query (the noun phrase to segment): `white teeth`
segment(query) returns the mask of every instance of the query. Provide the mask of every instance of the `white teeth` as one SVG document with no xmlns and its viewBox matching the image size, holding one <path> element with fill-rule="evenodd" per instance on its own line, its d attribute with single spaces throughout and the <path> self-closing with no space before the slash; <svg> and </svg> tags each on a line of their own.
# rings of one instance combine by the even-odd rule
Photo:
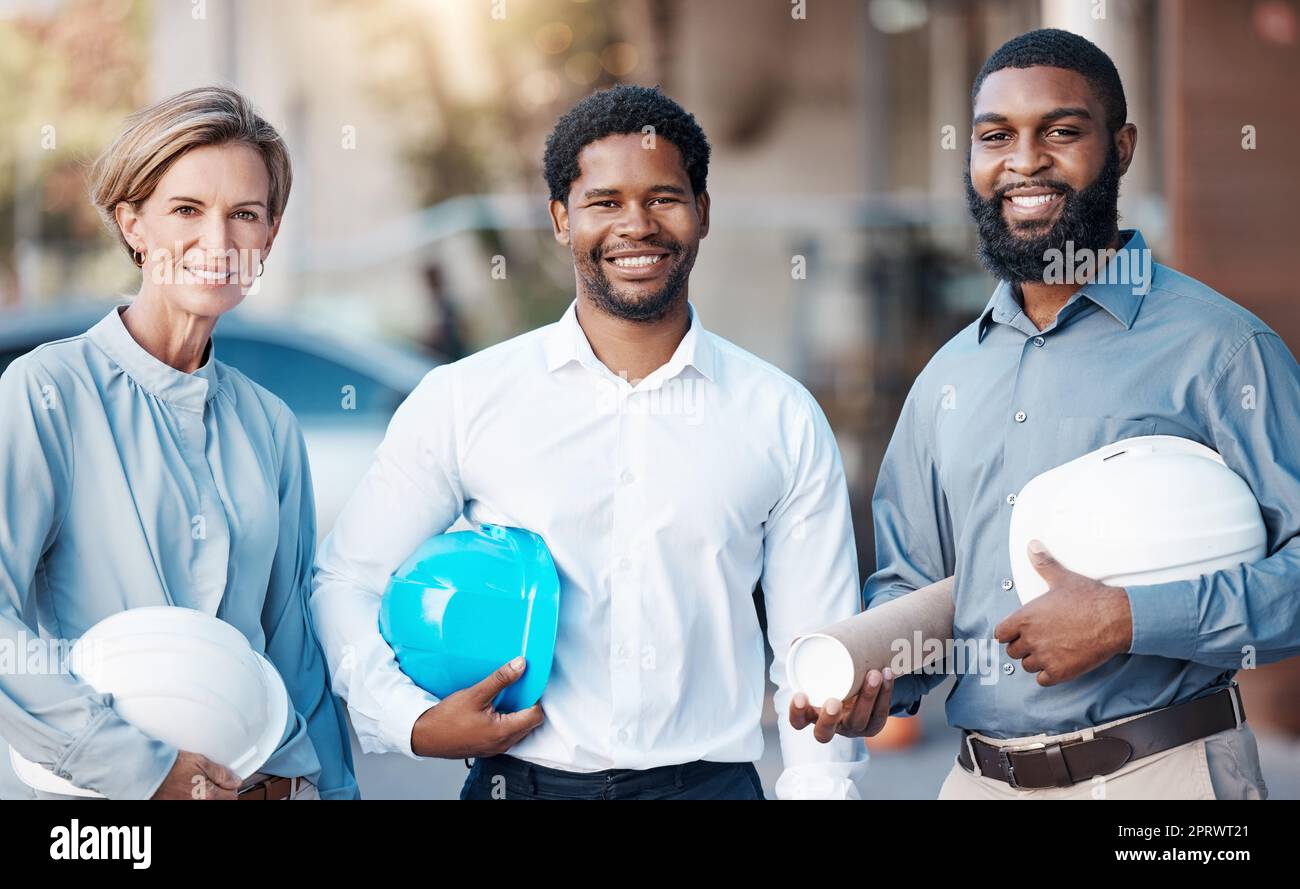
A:
<svg viewBox="0 0 1300 889">
<path fill-rule="evenodd" d="M 187 269 L 191 275 L 200 280 L 209 283 L 223 283 L 229 279 L 230 273 L 214 272 L 210 272 L 205 270 L 191 269 Z"/>
<path fill-rule="evenodd" d="M 1060 196 L 1054 193 L 1029 196 L 1011 196 L 1010 199 L 1013 204 L 1020 207 L 1033 207 L 1048 203 Z"/>
<path fill-rule="evenodd" d="M 614 264 L 624 268 L 642 267 L 655 264 L 661 259 L 663 255 L 656 255 L 652 256 L 626 257 L 615 258 L 612 260 Z"/>
</svg>

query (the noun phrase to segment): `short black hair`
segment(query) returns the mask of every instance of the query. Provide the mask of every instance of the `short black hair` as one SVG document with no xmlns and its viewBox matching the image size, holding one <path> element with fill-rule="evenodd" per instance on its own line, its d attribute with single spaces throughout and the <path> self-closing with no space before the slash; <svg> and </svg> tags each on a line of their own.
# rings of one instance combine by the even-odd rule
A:
<svg viewBox="0 0 1300 889">
<path fill-rule="evenodd" d="M 1020 35 L 1006 42 L 991 55 L 977 75 L 971 94 L 972 106 L 985 79 L 992 73 L 1007 68 L 1024 68 L 1046 66 L 1076 71 L 1086 79 L 1096 92 L 1105 110 L 1106 124 L 1112 134 L 1127 123 L 1127 105 L 1121 80 L 1111 58 L 1093 43 L 1077 34 L 1058 29 L 1040 29 Z"/>
<path fill-rule="evenodd" d="M 580 101 L 561 117 L 546 140 L 543 167 L 551 199 L 567 202 L 570 186 L 580 175 L 578 156 L 586 145 L 612 135 L 640 134 L 646 126 L 653 126 L 655 137 L 672 143 L 680 153 L 694 193 L 698 195 L 705 191 L 710 150 L 707 138 L 693 116 L 657 88 L 623 84 L 593 93 Z"/>
</svg>

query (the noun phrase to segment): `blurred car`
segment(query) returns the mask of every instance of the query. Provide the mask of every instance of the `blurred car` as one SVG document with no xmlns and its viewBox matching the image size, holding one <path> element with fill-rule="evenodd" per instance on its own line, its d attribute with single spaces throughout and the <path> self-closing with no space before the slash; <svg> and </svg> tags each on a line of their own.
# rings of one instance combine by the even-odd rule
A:
<svg viewBox="0 0 1300 889">
<path fill-rule="evenodd" d="M 317 504 L 318 536 L 323 538 L 370 463 L 393 412 L 427 372 L 440 363 L 414 350 L 379 340 L 359 342 L 309 330 L 291 321 L 244 315 L 237 310 L 221 319 L 214 334 L 216 356 L 282 398 L 300 421 L 307 444 Z M 81 334 L 107 314 L 109 304 L 80 302 L 48 308 L 0 312 L 0 374 L 15 359 L 43 343 Z"/>
</svg>

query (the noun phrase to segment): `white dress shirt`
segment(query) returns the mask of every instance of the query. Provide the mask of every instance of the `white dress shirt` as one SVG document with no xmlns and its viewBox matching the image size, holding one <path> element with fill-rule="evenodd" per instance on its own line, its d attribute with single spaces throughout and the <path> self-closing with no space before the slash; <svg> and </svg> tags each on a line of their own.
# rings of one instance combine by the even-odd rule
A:
<svg viewBox="0 0 1300 889">
<path fill-rule="evenodd" d="M 692 306 L 690 328 L 669 361 L 635 385 L 598 361 L 577 320 L 575 302 L 559 321 L 431 371 L 398 410 L 372 464 L 319 553 L 311 608 L 338 694 L 346 699 L 364 751 L 411 753 L 411 733 L 417 718 L 438 699 L 417 687 L 401 671 L 378 629 L 379 602 L 391 573 L 420 544 L 460 518 L 530 529 L 545 539 L 561 577 L 560 614 L 553 668 L 541 702 L 546 721 L 509 752 L 541 766 L 581 772 L 613 768 L 644 769 L 693 761 L 754 761 L 763 753 L 764 647 L 751 593 L 760 579 L 764 593 L 784 771 L 775 786 L 778 797 L 856 798 L 867 755 L 862 743 L 838 737 L 825 746 L 789 725 L 785 655 L 793 638 L 860 611 L 857 564 L 846 482 L 834 436 L 820 408 L 804 387 L 776 368 L 703 329 Z"/>
</svg>

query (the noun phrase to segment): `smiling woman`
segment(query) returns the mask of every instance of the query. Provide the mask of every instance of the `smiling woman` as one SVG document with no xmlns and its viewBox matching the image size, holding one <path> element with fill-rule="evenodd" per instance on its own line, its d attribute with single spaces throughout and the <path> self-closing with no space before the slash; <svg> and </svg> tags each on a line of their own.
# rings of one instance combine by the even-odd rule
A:
<svg viewBox="0 0 1300 889">
<path fill-rule="evenodd" d="M 276 737 L 275 750 L 243 788 L 234 763 L 220 762 L 211 738 L 182 751 L 131 724 L 107 696 L 58 664 L 42 676 L 0 675 L 0 745 L 78 787 L 111 798 L 271 798 L 356 797 L 343 712 L 328 689 L 324 662 L 305 609 L 316 538 L 313 495 L 302 432 L 285 403 L 213 355 L 211 333 L 219 318 L 243 300 L 276 235 L 291 183 L 288 153 L 278 134 L 239 92 L 213 87 L 181 93 L 133 116 L 94 167 L 91 197 L 101 216 L 141 270 L 141 287 L 129 307 L 117 306 L 86 333 L 40 346 L 12 363 L 0 380 L 0 502 L 8 533 L 0 534 L 0 643 L 31 637 L 78 638 L 103 620 L 128 609 L 180 605 L 219 618 L 237 629 L 280 672 L 292 702 L 285 723 L 261 726 Z M 0 798 L 50 795 L 48 786 L 12 772 L 9 756 L 0 756 Z M 183 656 L 170 649 L 177 675 L 184 675 Z"/>
<path fill-rule="evenodd" d="M 137 114 L 97 162 L 92 173 L 91 198 L 104 221 L 143 272 L 141 290 L 123 321 L 168 363 L 188 373 L 197 368 L 215 319 L 241 303 L 271 249 L 289 194 L 292 176 L 286 145 L 272 126 L 256 114 L 250 103 L 234 91 L 213 87 L 186 91 Z"/>
</svg>

